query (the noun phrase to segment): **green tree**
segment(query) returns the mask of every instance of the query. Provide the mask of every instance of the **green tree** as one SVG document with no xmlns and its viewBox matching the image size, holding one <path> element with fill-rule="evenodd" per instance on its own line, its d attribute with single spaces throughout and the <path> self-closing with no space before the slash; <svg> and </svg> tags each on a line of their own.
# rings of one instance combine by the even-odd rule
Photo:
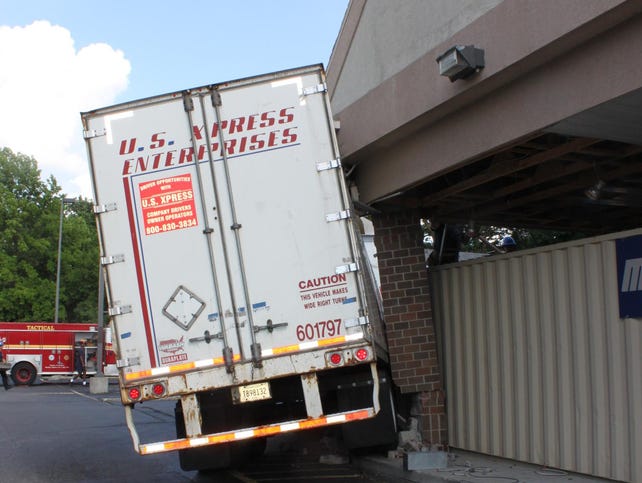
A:
<svg viewBox="0 0 642 483">
<path fill-rule="evenodd" d="M 26 155 L 13 153 L 9 148 L 1 148 L 0 153 L 0 321 L 54 321 L 58 237 L 60 218 L 61 189 L 53 176 L 43 181 L 35 159 Z M 90 201 L 80 199 L 72 205 L 65 205 L 63 223 L 63 240 L 61 262 L 60 301 L 59 321 L 88 321 L 96 318 L 98 271 L 98 246 L 95 225 Z"/>
<path fill-rule="evenodd" d="M 476 227 L 474 232 L 475 236 L 466 237 L 462 246 L 462 251 L 477 252 L 488 252 L 493 250 L 489 243 L 496 247 L 500 247 L 502 239 L 507 236 L 511 236 L 516 242 L 518 249 L 534 248 L 563 242 L 578 239 L 585 238 L 587 234 L 572 232 L 565 232 L 549 230 L 531 230 L 522 228 L 487 226 Z M 463 226 L 464 233 L 470 233 L 469 226 Z"/>
<path fill-rule="evenodd" d="M 495 251 L 494 247 L 499 248 L 504 237 L 511 236 L 515 241 L 519 249 L 533 248 L 578 239 L 585 238 L 588 234 L 573 232 L 567 232 L 548 230 L 539 230 L 509 227 L 489 226 L 470 226 L 466 224 L 456 225 L 457 230 L 460 234 L 460 251 L 476 253 L 491 253 Z M 434 236 L 435 234 L 429 220 L 421 220 L 421 225 L 424 232 L 424 245 L 428 248 L 433 248 Z"/>
<path fill-rule="evenodd" d="M 79 199 L 72 204 L 66 206 L 67 213 L 63 225 L 63 238 L 61 264 L 61 305 L 64 309 L 60 316 L 62 321 L 62 314 L 66 313 L 67 321 L 92 321 L 96 319 L 97 313 L 98 267 L 99 253 L 93 206 L 89 200 Z"/>
</svg>

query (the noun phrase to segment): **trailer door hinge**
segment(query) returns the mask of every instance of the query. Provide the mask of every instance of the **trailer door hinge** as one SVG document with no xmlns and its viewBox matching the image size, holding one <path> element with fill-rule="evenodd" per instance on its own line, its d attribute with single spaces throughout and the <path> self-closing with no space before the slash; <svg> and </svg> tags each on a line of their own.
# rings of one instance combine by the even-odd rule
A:
<svg viewBox="0 0 642 483">
<path fill-rule="evenodd" d="M 117 254 L 119 255 L 107 256 L 101 257 L 100 261 L 103 266 L 108 265 L 114 263 L 118 263 L 122 262 L 126 259 L 125 258 L 124 254 Z"/>
<path fill-rule="evenodd" d="M 326 221 L 329 222 L 337 221 L 350 218 L 351 215 L 350 210 L 344 210 L 339 212 L 327 214 L 326 217 Z"/>
<path fill-rule="evenodd" d="M 95 129 L 85 130 L 83 131 L 83 135 L 84 139 L 90 139 L 98 137 L 105 136 L 107 132 L 106 129 L 102 128 L 104 129 L 100 129 L 94 130 Z"/>
<path fill-rule="evenodd" d="M 351 319 L 345 320 L 344 325 L 347 328 L 365 325 L 366 325 L 370 322 L 366 316 L 361 316 L 363 317 L 359 317 Z"/>
<path fill-rule="evenodd" d="M 191 96 L 191 92 L 188 90 L 183 92 L 183 101 L 184 109 L 187 113 L 194 110 L 194 105 L 193 100 Z"/>
<path fill-rule="evenodd" d="M 94 214 L 101 214 L 109 211 L 113 211 L 117 209 L 117 204 L 115 203 L 107 203 L 109 204 L 96 205 L 95 204 L 93 208 Z"/>
<path fill-rule="evenodd" d="M 356 263 L 351 263 L 349 264 L 336 267 L 335 272 L 337 274 L 341 274 L 350 272 L 354 272 L 358 270 L 358 267 Z"/>
<path fill-rule="evenodd" d="M 222 101 L 221 96 L 219 91 L 215 89 L 212 89 L 211 94 L 211 98 L 212 106 L 215 107 L 221 107 L 222 105 Z"/>
<path fill-rule="evenodd" d="M 129 357 L 131 358 L 119 359 L 116 362 L 117 369 L 118 368 L 128 367 L 134 365 L 139 365 L 140 363 L 140 357 Z"/>
<path fill-rule="evenodd" d="M 319 93 L 323 93 L 327 91 L 327 87 L 325 83 L 321 83 L 316 85 L 308 87 L 303 88 L 302 94 L 305 96 L 311 95 Z"/>
<path fill-rule="evenodd" d="M 107 313 L 111 316 L 127 314 L 132 312 L 132 306 L 130 305 L 115 305 L 111 307 L 110 307 Z"/>
<path fill-rule="evenodd" d="M 317 162 L 316 167 L 318 172 L 331 169 L 336 169 L 341 167 L 341 162 L 340 158 L 339 158 L 328 161 L 322 162 Z"/>
</svg>

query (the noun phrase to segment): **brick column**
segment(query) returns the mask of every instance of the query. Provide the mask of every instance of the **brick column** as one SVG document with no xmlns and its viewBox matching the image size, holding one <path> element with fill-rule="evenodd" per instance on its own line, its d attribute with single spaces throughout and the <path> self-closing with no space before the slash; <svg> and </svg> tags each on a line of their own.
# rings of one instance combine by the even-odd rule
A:
<svg viewBox="0 0 642 483">
<path fill-rule="evenodd" d="M 422 233 L 419 216 L 415 213 L 404 212 L 383 214 L 373 218 L 386 328 L 391 366 L 392 379 L 402 394 L 413 399 L 413 405 L 419 417 L 424 444 L 441 445 L 447 443 L 447 431 L 443 388 L 441 382 L 439 362 L 437 354 L 437 344 L 432 314 L 428 275 L 426 267 Z"/>
</svg>

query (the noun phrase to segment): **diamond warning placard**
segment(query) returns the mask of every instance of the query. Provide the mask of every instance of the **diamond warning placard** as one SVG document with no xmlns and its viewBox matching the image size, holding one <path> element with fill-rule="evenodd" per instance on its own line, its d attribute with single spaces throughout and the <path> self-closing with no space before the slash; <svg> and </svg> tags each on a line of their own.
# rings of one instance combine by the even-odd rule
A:
<svg viewBox="0 0 642 483">
<path fill-rule="evenodd" d="M 151 235 L 192 227 L 198 225 L 195 207 L 193 187 L 191 174 L 184 174 L 155 180 L 139 184 L 139 191 L 145 235 Z"/>
</svg>

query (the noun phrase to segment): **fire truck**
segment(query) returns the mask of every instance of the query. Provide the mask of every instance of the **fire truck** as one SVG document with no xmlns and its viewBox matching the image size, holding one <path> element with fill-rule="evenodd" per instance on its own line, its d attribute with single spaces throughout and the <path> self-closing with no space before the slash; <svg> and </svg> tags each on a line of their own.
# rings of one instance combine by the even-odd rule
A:
<svg viewBox="0 0 642 483">
<path fill-rule="evenodd" d="M 88 323 L 11 322 L 0 322 L 0 340 L 4 341 L 2 348 L 5 360 L 11 364 L 9 371 L 15 385 L 32 385 L 39 376 L 42 381 L 54 377 L 71 376 L 74 372 L 74 347 L 83 343 L 85 367 L 88 376 L 96 374 L 98 339 L 97 325 Z M 115 356 L 111 348 L 111 330 L 105 328 L 105 346 L 103 360 L 105 375 L 116 374 Z"/>
</svg>

